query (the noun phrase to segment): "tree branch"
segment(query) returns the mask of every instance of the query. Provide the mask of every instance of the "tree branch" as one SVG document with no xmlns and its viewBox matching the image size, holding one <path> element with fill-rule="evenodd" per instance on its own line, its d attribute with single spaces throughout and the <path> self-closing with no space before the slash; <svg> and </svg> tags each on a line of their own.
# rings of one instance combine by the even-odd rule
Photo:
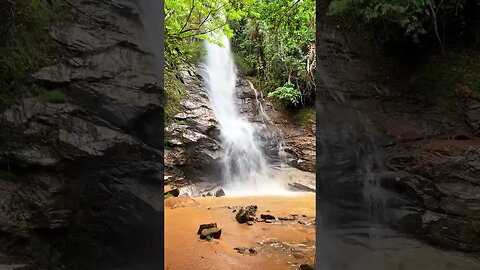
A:
<svg viewBox="0 0 480 270">
<path fill-rule="evenodd" d="M 190 11 L 185 22 L 180 31 L 180 33 L 184 30 L 190 20 L 190 18 L 192 14 L 195 7 L 195 0 L 192 0 L 192 6 Z"/>
</svg>

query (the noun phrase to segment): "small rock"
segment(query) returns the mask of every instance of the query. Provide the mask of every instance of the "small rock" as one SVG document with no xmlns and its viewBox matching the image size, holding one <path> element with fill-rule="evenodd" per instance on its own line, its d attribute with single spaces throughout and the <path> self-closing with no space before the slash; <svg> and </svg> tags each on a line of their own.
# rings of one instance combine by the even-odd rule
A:
<svg viewBox="0 0 480 270">
<path fill-rule="evenodd" d="M 231 213 L 234 213 L 238 210 L 235 209 L 231 211 L 233 212 Z"/>
<path fill-rule="evenodd" d="M 178 197 L 180 194 L 180 190 L 177 188 L 176 188 L 169 190 L 170 191 L 164 193 L 164 195 L 170 194 L 174 197 Z"/>
<path fill-rule="evenodd" d="M 238 253 L 243 254 L 255 255 L 257 254 L 257 251 L 253 248 L 239 247 L 235 247 L 237 248 L 234 248 Z"/>
<path fill-rule="evenodd" d="M 297 259 L 301 259 L 304 258 L 304 255 L 298 252 L 294 252 L 296 253 L 293 253 L 293 257 Z"/>
<path fill-rule="evenodd" d="M 247 248 L 243 247 L 237 247 L 233 249 L 237 250 L 237 252 L 241 254 L 245 254 L 247 250 Z"/>
<path fill-rule="evenodd" d="M 245 223 L 247 222 L 249 218 L 248 216 L 248 212 L 242 208 L 243 209 L 240 209 L 237 213 L 235 217 L 237 221 L 237 222 L 241 223 Z"/>
<path fill-rule="evenodd" d="M 249 205 L 251 206 L 248 206 L 244 209 L 243 207 L 238 211 L 235 218 L 236 218 L 237 222 L 241 223 L 245 223 L 249 221 L 253 221 L 255 220 L 255 216 L 254 218 L 257 208 L 257 206 L 253 205 Z"/>
<path fill-rule="evenodd" d="M 251 226 L 255 224 L 254 223 L 253 221 L 247 221 L 247 225 Z"/>
<path fill-rule="evenodd" d="M 201 234 L 201 233 L 204 229 L 217 228 L 217 224 L 215 223 L 211 223 L 207 224 L 202 224 L 200 225 L 198 230 L 197 233 L 197 234 Z"/>
<path fill-rule="evenodd" d="M 267 219 L 266 218 L 265 223 L 273 223 L 274 220 Z"/>
<path fill-rule="evenodd" d="M 202 239 L 206 239 L 209 237 L 217 239 L 219 239 L 221 235 L 222 231 L 222 229 L 220 228 L 218 228 L 214 227 L 216 228 L 211 228 L 202 230 L 201 235 L 200 233 L 200 238 Z"/>
<path fill-rule="evenodd" d="M 296 220 L 296 217 L 294 216 L 289 216 L 287 217 L 281 217 L 277 218 L 280 220 L 287 221 L 292 221 Z"/>
<path fill-rule="evenodd" d="M 274 220 L 276 219 L 275 216 L 268 214 L 261 214 L 260 217 L 261 219 L 270 220 Z"/>
<path fill-rule="evenodd" d="M 214 195 L 216 196 L 214 197 L 220 197 L 225 196 L 225 193 L 223 189 L 221 188 L 217 190 Z"/>
<path fill-rule="evenodd" d="M 314 266 L 307 264 L 302 264 L 299 269 L 302 270 L 315 270 Z"/>
</svg>

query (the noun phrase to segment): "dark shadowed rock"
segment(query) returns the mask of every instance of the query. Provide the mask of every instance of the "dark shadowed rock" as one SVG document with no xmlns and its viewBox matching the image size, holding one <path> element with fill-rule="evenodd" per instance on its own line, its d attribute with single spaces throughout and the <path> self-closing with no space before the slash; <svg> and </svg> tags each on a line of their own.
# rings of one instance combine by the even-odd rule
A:
<svg viewBox="0 0 480 270">
<path fill-rule="evenodd" d="M 225 196 L 225 193 L 223 189 L 221 188 L 217 190 L 216 190 L 214 195 L 216 196 L 214 197 L 220 197 Z"/>
<path fill-rule="evenodd" d="M 299 269 L 302 270 L 315 270 L 315 267 L 313 265 L 307 264 L 304 264 L 300 265 Z"/>
<path fill-rule="evenodd" d="M 157 230 L 163 226 L 162 174 L 163 170 L 163 93 L 161 86 L 161 77 L 155 74 L 156 59 L 144 43 L 145 34 L 134 1 L 85 1 L 71 0 L 72 7 L 69 21 L 56 23 L 50 27 L 54 50 L 63 54 L 51 58 L 49 66 L 41 67 L 37 73 L 32 75 L 32 82 L 49 91 L 58 90 L 66 96 L 65 102 L 60 104 L 49 103 L 35 98 L 25 98 L 1 113 L 0 130 L 0 171 L 8 170 L 8 179 L 0 178 L 0 254 L 8 249 L 8 258 L 27 264 L 26 269 L 78 270 L 89 269 L 136 269 L 135 262 L 142 261 L 150 269 L 159 268 L 158 256 L 163 246 L 163 233 Z M 131 2 L 121 13 L 118 8 L 119 2 Z"/>
<path fill-rule="evenodd" d="M 237 222 L 241 223 L 245 223 L 249 221 L 254 221 L 255 219 L 255 215 L 257 210 L 257 206 L 255 205 L 251 205 L 249 206 L 248 206 L 244 209 L 243 207 L 238 211 L 235 218 L 236 218 Z"/>
<path fill-rule="evenodd" d="M 261 214 L 260 217 L 261 219 L 270 220 L 275 220 L 276 218 L 276 217 L 270 214 Z"/>
</svg>

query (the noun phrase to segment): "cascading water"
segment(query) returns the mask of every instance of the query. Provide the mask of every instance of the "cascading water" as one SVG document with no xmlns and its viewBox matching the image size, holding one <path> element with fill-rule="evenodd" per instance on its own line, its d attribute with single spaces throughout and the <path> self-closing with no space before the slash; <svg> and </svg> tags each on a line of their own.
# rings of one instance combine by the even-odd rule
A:
<svg viewBox="0 0 480 270">
<path fill-rule="evenodd" d="M 220 124 L 222 145 L 224 150 L 223 164 L 222 169 L 222 177 L 225 184 L 224 188 L 227 194 L 233 196 L 240 195 L 256 195 L 279 194 L 286 193 L 286 189 L 283 184 L 272 178 L 269 166 L 260 145 L 258 138 L 258 130 L 256 125 L 241 117 L 239 110 L 235 101 L 236 97 L 235 93 L 237 77 L 236 73 L 236 69 L 231 51 L 229 39 L 225 35 L 222 39 L 223 46 L 211 43 L 206 43 L 207 54 L 205 65 L 208 97 L 215 115 Z"/>
</svg>

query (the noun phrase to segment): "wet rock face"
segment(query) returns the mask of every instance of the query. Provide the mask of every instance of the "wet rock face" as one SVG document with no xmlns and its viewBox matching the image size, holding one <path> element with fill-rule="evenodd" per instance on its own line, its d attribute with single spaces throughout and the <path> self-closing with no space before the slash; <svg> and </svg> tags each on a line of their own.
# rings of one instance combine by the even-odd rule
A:
<svg viewBox="0 0 480 270">
<path fill-rule="evenodd" d="M 185 174 L 182 176 L 192 181 L 201 181 L 214 182 L 218 180 L 221 168 L 220 161 L 223 155 L 220 142 L 220 130 L 218 122 L 215 117 L 209 103 L 206 91 L 206 86 L 200 75 L 193 70 L 183 71 L 183 78 L 185 85 L 186 98 L 181 102 L 182 110 L 175 117 L 175 122 L 171 123 L 166 129 L 165 137 L 168 148 L 165 152 L 166 174 L 170 174 L 175 175 L 179 170 Z"/>
<path fill-rule="evenodd" d="M 398 173 L 394 179 L 388 177 L 384 179 L 385 185 L 401 194 L 404 200 L 413 202 L 415 208 L 409 208 L 403 202 L 398 205 L 403 211 L 393 211 L 398 219 L 395 223 L 399 228 L 411 230 L 421 237 L 425 237 L 440 245 L 467 251 L 479 251 L 480 231 L 480 188 L 479 181 L 480 173 L 478 161 L 480 157 L 480 140 L 467 140 L 465 141 L 440 141 L 431 143 L 410 152 L 390 158 L 388 165 Z"/>
<path fill-rule="evenodd" d="M 139 269 L 135 262 L 142 262 L 142 267 L 149 269 L 160 264 L 157 256 L 163 247 L 162 216 L 163 206 L 161 180 L 163 165 L 162 139 L 163 125 L 162 93 L 154 66 L 155 59 L 143 42 L 144 35 L 134 1 L 87 1 L 73 0 L 73 21 L 61 22 L 51 27 L 51 35 L 62 54 L 57 63 L 40 69 L 38 73 L 32 75 L 33 82 L 50 90 L 61 90 L 69 102 L 62 104 L 50 104 L 35 98 L 26 98 L 17 105 L 3 112 L 0 133 L 0 261 L 10 264 L 30 262 L 35 269 L 108 269 L 112 268 Z"/>
<path fill-rule="evenodd" d="M 317 170 L 322 217 L 331 222 L 322 226 L 335 226 L 342 223 L 368 220 L 368 207 L 364 197 L 365 183 L 375 181 L 382 187 L 368 195 L 383 196 L 388 215 L 381 218 L 384 222 L 399 230 L 444 248 L 476 252 L 480 251 L 479 238 L 480 225 L 479 218 L 480 196 L 478 198 L 480 173 L 477 162 L 479 158 L 478 108 L 480 99 L 464 86 L 457 89 L 458 113 L 447 114 L 430 105 L 420 94 L 403 88 L 404 83 L 396 84 L 396 78 L 386 76 L 381 70 L 370 63 L 371 56 L 364 52 L 361 44 L 344 39 L 341 33 L 324 23 L 321 30 L 322 34 L 318 42 L 319 61 L 317 67 L 320 78 L 317 91 L 317 108 L 320 112 L 317 122 L 317 155 L 319 159 Z M 408 81 L 408 74 L 401 74 L 403 82 Z"/>
</svg>

